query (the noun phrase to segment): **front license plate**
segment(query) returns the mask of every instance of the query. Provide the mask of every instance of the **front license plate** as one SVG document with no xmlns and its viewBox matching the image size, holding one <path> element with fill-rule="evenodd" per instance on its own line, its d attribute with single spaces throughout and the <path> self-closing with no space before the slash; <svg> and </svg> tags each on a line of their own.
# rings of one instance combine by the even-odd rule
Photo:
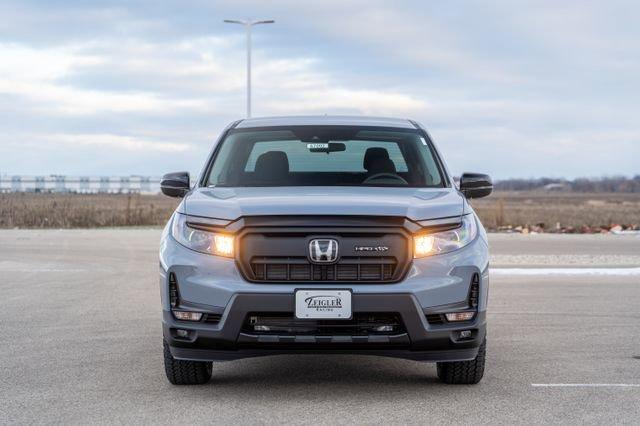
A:
<svg viewBox="0 0 640 426">
<path fill-rule="evenodd" d="M 351 291 L 343 289 L 333 290 L 309 290 L 301 289 L 295 291 L 295 316 L 299 319 L 351 319 L 352 315 L 351 295 Z"/>
</svg>

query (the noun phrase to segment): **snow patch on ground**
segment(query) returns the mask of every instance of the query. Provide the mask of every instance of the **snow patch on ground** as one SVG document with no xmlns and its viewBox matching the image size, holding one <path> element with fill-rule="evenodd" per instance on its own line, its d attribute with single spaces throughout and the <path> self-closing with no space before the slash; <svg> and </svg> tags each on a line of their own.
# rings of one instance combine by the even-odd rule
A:
<svg viewBox="0 0 640 426">
<path fill-rule="evenodd" d="M 635 267 L 633 268 L 491 268 L 489 272 L 493 275 L 512 276 L 530 276 L 553 275 L 588 275 L 592 276 L 596 275 L 601 276 L 640 276 L 640 267 Z"/>
</svg>

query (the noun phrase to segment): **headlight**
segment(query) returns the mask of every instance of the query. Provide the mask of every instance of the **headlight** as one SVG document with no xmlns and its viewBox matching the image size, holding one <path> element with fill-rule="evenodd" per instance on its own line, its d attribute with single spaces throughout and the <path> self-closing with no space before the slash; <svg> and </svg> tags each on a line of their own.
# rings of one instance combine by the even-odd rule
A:
<svg viewBox="0 0 640 426">
<path fill-rule="evenodd" d="M 229 257 L 233 257 L 234 253 L 234 240 L 233 236 L 225 234 L 210 232 L 189 227 L 187 223 L 185 215 L 176 213 L 174 216 L 171 230 L 173 238 L 182 245 L 190 249 L 203 253 Z"/>
<path fill-rule="evenodd" d="M 418 258 L 433 255 L 447 253 L 461 248 L 465 246 L 475 239 L 477 232 L 477 226 L 473 213 L 462 217 L 462 222 L 461 226 L 455 229 L 429 234 L 418 235 L 414 236 L 414 257 Z"/>
</svg>

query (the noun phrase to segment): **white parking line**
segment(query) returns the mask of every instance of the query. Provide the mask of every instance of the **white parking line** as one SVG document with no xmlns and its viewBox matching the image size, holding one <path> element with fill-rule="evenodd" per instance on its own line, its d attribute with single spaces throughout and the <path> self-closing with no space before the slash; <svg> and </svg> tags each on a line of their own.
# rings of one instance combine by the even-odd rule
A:
<svg viewBox="0 0 640 426">
<path fill-rule="evenodd" d="M 595 275 L 618 276 L 640 276 L 640 267 L 633 267 L 631 268 L 491 268 L 490 273 L 494 275 L 507 275 L 511 276 L 516 275 L 532 276 L 545 275 Z"/>
<path fill-rule="evenodd" d="M 88 272 L 90 271 L 87 269 L 68 268 L 70 269 L 63 268 L 44 268 L 40 267 L 28 268 L 5 268 L 0 265 L 0 271 L 6 272 L 21 273 L 47 273 L 62 272 L 66 273 L 71 272 Z M 91 269 L 92 272 L 98 271 L 98 269 Z M 99 271 L 104 271 L 103 269 Z"/>
<path fill-rule="evenodd" d="M 616 383 L 550 383 L 546 384 L 531 384 L 532 387 L 612 387 L 635 388 L 640 388 L 640 384 Z"/>
</svg>

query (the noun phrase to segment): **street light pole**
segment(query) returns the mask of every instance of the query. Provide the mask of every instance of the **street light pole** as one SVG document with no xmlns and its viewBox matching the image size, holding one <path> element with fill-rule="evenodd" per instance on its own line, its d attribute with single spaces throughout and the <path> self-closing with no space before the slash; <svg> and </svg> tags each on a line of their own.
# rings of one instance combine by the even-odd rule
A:
<svg viewBox="0 0 640 426">
<path fill-rule="evenodd" d="M 246 20 L 224 20 L 225 23 L 229 23 L 238 24 L 245 26 L 246 31 L 247 69 L 246 73 L 247 81 L 247 99 L 246 112 L 247 118 L 251 118 L 251 54 L 252 46 L 251 33 L 253 25 L 266 24 L 270 24 L 276 22 L 273 20 L 262 20 L 258 21 Z"/>
<path fill-rule="evenodd" d="M 246 56 L 247 54 L 246 64 L 247 68 L 246 73 L 246 84 L 247 89 L 246 97 L 247 95 L 246 104 L 246 114 L 247 118 L 251 118 L 251 66 L 252 34 L 251 30 L 253 26 L 249 24 L 245 26 L 246 30 Z"/>
</svg>

